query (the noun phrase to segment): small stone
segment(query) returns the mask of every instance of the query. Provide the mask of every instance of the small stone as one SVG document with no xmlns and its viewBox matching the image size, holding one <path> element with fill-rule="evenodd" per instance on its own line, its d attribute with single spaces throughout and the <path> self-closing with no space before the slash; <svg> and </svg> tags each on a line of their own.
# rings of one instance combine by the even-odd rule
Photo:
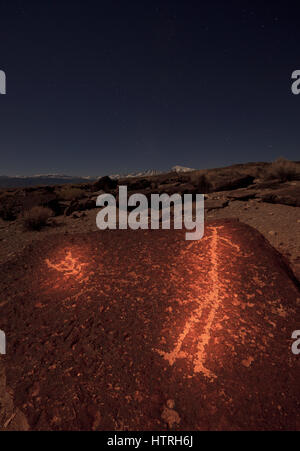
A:
<svg viewBox="0 0 300 451">
<path fill-rule="evenodd" d="M 166 404 L 168 405 L 166 406 L 170 409 L 173 409 L 175 405 L 175 404 L 174 400 L 170 399 L 169 399 Z"/>
<path fill-rule="evenodd" d="M 167 407 L 165 406 L 161 416 L 162 420 L 166 423 L 167 423 L 169 428 L 171 429 L 175 424 L 179 424 L 181 420 L 179 415 L 173 408 L 169 408 L 169 406 L 175 407 L 174 406 L 175 404 L 173 400 L 168 400 L 167 403 Z"/>
<path fill-rule="evenodd" d="M 270 232 L 269 230 L 269 235 L 273 236 L 277 235 L 277 232 L 272 230 Z"/>
<path fill-rule="evenodd" d="M 250 356 L 246 359 L 242 360 L 242 364 L 246 367 L 249 368 L 254 360 L 254 358 Z"/>
</svg>

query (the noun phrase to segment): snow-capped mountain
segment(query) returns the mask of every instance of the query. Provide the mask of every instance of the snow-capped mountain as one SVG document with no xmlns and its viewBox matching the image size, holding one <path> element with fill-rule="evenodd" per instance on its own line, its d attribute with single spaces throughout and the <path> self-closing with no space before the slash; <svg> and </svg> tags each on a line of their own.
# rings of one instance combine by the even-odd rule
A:
<svg viewBox="0 0 300 451">
<path fill-rule="evenodd" d="M 113 174 L 109 175 L 110 178 L 115 179 L 123 178 L 136 177 L 144 177 L 158 175 L 162 173 L 162 171 L 154 170 L 155 169 L 151 169 L 143 171 L 129 173 L 125 174 Z"/>
<path fill-rule="evenodd" d="M 178 165 L 174 165 L 170 170 L 166 171 L 161 171 L 153 169 L 149 169 L 144 171 L 134 172 L 126 174 L 111 174 L 109 177 L 113 179 L 125 178 L 134 177 L 142 177 L 153 176 L 169 172 L 188 172 L 196 170 L 194 169 Z"/>
<path fill-rule="evenodd" d="M 190 172 L 195 170 L 195 169 L 182 166 L 178 165 L 174 166 L 173 166 L 171 170 L 173 172 Z"/>
</svg>

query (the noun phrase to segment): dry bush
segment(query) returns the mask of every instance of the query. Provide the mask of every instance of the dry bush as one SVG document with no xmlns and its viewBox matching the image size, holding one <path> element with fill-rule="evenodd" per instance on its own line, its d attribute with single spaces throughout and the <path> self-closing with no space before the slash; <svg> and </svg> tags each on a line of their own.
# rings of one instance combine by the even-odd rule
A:
<svg viewBox="0 0 300 451">
<path fill-rule="evenodd" d="M 279 158 L 273 162 L 266 170 L 263 177 L 267 180 L 277 179 L 283 182 L 287 181 L 300 179 L 300 165 L 294 162 L 287 160 L 283 158 Z"/>
<path fill-rule="evenodd" d="M 28 210 L 26 210 L 23 215 L 23 223 L 26 229 L 31 230 L 38 230 L 45 226 L 46 225 L 48 220 L 53 214 L 52 210 L 46 207 L 36 206 Z"/>
<path fill-rule="evenodd" d="M 200 174 L 196 172 L 190 175 L 190 182 L 198 189 L 199 193 L 205 194 L 210 192 L 212 188 L 212 184 L 209 178 L 206 174 L 200 173 Z"/>
<path fill-rule="evenodd" d="M 81 199 L 85 196 L 84 190 L 82 190 L 82 189 L 70 186 L 63 186 L 58 193 L 59 198 L 66 201 L 72 200 L 76 200 Z"/>
</svg>

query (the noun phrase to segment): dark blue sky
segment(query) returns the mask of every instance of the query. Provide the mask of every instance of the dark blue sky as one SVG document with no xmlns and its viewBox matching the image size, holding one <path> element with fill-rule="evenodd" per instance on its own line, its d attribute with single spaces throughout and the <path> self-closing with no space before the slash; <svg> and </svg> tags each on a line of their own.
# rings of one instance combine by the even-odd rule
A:
<svg viewBox="0 0 300 451">
<path fill-rule="evenodd" d="M 82 175 L 97 175 L 151 168 L 166 169 L 176 164 L 198 168 L 222 166 L 240 162 L 272 160 L 280 156 L 299 160 L 300 122 L 300 96 L 291 95 L 291 73 L 300 67 L 300 7 L 287 2 L 225 1 L 219 2 L 149 0 L 59 1 L 0 1 L 0 68 L 7 74 L 7 95 L 0 97 L 0 130 L 1 174 L 13 175 L 57 172 Z"/>
</svg>

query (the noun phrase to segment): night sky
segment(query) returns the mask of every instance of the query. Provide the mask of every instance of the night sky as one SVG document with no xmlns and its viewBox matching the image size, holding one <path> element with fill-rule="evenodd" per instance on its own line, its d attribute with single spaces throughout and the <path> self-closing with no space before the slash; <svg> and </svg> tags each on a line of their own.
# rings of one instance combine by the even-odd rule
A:
<svg viewBox="0 0 300 451">
<path fill-rule="evenodd" d="M 208 2 L 185 0 L 157 0 L 43 1 L 28 1 L 0 0 L 0 68 L 7 73 L 7 95 L 0 95 L 0 174 L 12 175 L 21 174 L 61 173 L 73 175 L 100 175 L 148 169 L 164 170 L 178 164 L 194 168 L 215 167 L 250 161 L 271 161 L 281 156 L 299 161 L 300 121 L 300 97 L 291 94 L 291 73 L 300 68 L 300 7 L 287 2 L 238 1 Z"/>
</svg>

